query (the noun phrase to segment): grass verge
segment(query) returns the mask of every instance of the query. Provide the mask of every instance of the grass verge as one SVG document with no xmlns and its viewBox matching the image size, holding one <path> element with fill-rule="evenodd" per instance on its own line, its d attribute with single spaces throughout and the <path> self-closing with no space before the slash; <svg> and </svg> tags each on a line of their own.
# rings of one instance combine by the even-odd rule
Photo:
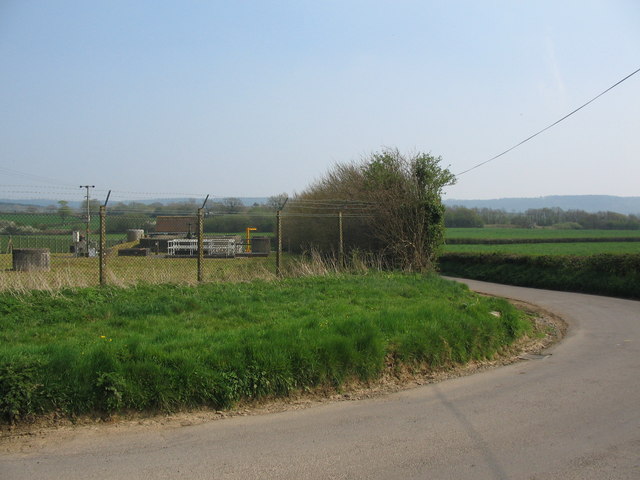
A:
<svg viewBox="0 0 640 480">
<path fill-rule="evenodd" d="M 0 294 L 0 415 L 4 423 L 26 421 L 39 415 L 56 413 L 67 416 L 134 411 L 174 411 L 196 407 L 229 408 L 239 401 L 281 396 L 324 386 L 336 388 L 351 380 L 366 382 L 378 378 L 388 363 L 405 367 L 428 365 L 434 367 L 490 358 L 528 331 L 529 324 L 520 312 L 503 300 L 477 296 L 462 285 L 431 276 L 378 273 L 366 275 L 335 275 L 270 282 L 260 281 L 238 284 L 208 284 L 195 287 L 163 285 L 143 285 L 126 289 L 112 287 L 63 290 L 59 292 L 34 292 L 27 295 Z"/>
</svg>

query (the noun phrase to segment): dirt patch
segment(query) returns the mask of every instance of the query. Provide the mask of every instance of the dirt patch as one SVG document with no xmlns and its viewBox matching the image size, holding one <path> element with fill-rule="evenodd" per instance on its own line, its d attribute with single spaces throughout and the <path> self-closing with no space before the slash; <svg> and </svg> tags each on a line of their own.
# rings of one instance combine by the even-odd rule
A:
<svg viewBox="0 0 640 480">
<path fill-rule="evenodd" d="M 410 368 L 396 364 L 390 357 L 381 378 L 370 383 L 352 382 L 345 385 L 338 391 L 324 388 L 298 392 L 286 398 L 272 399 L 241 403 L 231 410 L 219 411 L 204 409 L 171 414 L 141 413 L 118 414 L 107 418 L 85 416 L 74 420 L 53 415 L 38 419 L 35 423 L 13 426 L 0 426 L 0 453 L 24 453 L 79 436 L 108 435 L 152 429 L 173 429 L 238 416 L 257 415 L 303 409 L 330 402 L 362 400 L 445 380 L 469 375 L 489 369 L 535 358 L 543 354 L 544 350 L 560 340 L 566 333 L 567 325 L 561 318 L 536 306 L 519 301 L 510 300 L 515 306 L 529 314 L 533 325 L 532 335 L 520 339 L 493 359 L 484 361 L 433 369 L 426 365 Z"/>
</svg>

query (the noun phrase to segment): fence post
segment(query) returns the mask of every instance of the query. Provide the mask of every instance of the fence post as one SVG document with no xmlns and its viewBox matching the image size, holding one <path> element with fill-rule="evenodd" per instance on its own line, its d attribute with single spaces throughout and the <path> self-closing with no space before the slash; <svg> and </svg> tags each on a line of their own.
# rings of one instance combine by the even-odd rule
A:
<svg viewBox="0 0 640 480">
<path fill-rule="evenodd" d="M 100 222 L 100 235 L 99 258 L 99 281 L 101 286 L 106 285 L 106 205 L 101 205 L 99 210 Z"/>
<path fill-rule="evenodd" d="M 282 248 L 282 239 L 281 216 L 281 212 L 279 209 L 276 213 L 276 219 L 277 229 L 276 227 L 277 235 L 277 239 L 276 262 L 276 274 L 278 278 L 282 276 L 281 266 Z"/>
<path fill-rule="evenodd" d="M 198 208 L 197 229 L 197 242 L 198 246 L 197 251 L 198 251 L 197 268 L 197 280 L 199 283 L 203 282 L 203 271 L 204 249 L 204 208 Z"/>
<path fill-rule="evenodd" d="M 338 258 L 338 265 L 341 270 L 345 266 L 344 259 L 344 250 L 343 227 L 343 214 L 341 210 L 339 213 L 339 235 Z"/>
</svg>

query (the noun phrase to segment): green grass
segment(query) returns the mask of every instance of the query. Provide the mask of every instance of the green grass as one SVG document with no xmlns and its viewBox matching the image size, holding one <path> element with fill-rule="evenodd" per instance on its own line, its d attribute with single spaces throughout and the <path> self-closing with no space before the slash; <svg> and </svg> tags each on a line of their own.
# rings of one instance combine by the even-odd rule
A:
<svg viewBox="0 0 640 480">
<path fill-rule="evenodd" d="M 63 217 L 57 214 L 45 213 L 28 213 L 22 212 L 20 213 L 0 213 L 0 220 L 5 220 L 14 222 L 20 225 L 26 225 L 40 228 L 69 229 L 76 227 L 84 228 L 87 224 L 83 219 L 83 214 L 75 214 Z M 90 228 L 94 230 L 99 228 L 99 216 L 97 212 L 92 212 Z"/>
<path fill-rule="evenodd" d="M 491 357 L 529 329 L 527 320 L 506 301 L 476 296 L 463 286 L 432 276 L 387 274 L 311 277 L 284 281 L 202 285 L 194 288 L 168 285 L 142 285 L 126 289 L 110 287 L 66 290 L 55 293 L 35 292 L 26 295 L 0 294 L 0 416 L 5 423 L 53 412 L 70 415 L 131 410 L 174 410 L 204 406 L 226 408 L 241 400 L 287 395 L 292 392 L 319 387 L 338 388 L 349 380 L 369 381 L 378 377 L 388 361 L 409 365 L 428 364 L 435 367 Z"/>
<path fill-rule="evenodd" d="M 595 242 L 577 242 L 575 243 L 551 243 L 517 244 L 473 245 L 447 245 L 442 249 L 446 253 L 496 253 L 530 255 L 577 255 L 581 256 L 601 254 L 640 254 L 640 242 L 605 242 L 601 243 Z"/>
<path fill-rule="evenodd" d="M 445 233 L 446 238 L 455 239 L 542 239 L 565 238 L 595 238 L 640 237 L 640 231 L 636 230 L 566 230 L 546 228 L 529 229 L 519 228 L 448 228 Z"/>
<path fill-rule="evenodd" d="M 449 275 L 515 285 L 613 296 L 636 299 L 640 298 L 640 254 L 559 255 L 526 255 L 495 253 L 446 253 L 439 258 L 439 267 L 442 273 Z"/>
<path fill-rule="evenodd" d="M 516 285 L 634 298 L 639 298 L 640 278 L 637 265 L 640 257 L 640 236 L 638 230 L 566 230 L 544 229 L 483 228 L 469 229 L 447 229 L 446 235 L 450 243 L 443 246 L 438 266 L 443 274 Z"/>
<path fill-rule="evenodd" d="M 68 253 L 72 243 L 70 234 L 34 234 L 30 235 L 18 234 L 14 235 L 0 234 L 0 253 L 7 253 L 10 239 L 14 248 L 49 248 L 51 253 Z M 126 242 L 127 238 L 126 233 L 106 233 L 107 246 L 112 246 L 121 243 Z M 244 241 L 246 238 L 246 232 L 236 233 L 211 233 L 205 232 L 206 237 L 212 237 L 228 235 L 233 236 L 238 236 Z M 251 238 L 256 237 L 271 237 L 273 240 L 274 234 L 269 232 L 252 232 Z M 90 241 L 94 244 L 98 244 L 100 240 L 99 233 L 90 232 Z M 84 235 L 84 230 L 80 230 L 81 234 Z"/>
</svg>

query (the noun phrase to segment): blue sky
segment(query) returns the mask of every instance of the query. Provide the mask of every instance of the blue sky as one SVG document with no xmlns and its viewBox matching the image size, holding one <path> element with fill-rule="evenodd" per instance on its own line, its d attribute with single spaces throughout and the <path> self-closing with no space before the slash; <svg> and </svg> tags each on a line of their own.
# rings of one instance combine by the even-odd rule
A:
<svg viewBox="0 0 640 480">
<path fill-rule="evenodd" d="M 436 154 L 456 174 L 492 157 L 559 118 L 640 67 L 640 3 L 636 1 L 305 1 L 70 1 L 0 0 L 0 188 L 8 195 L 29 191 L 55 191 L 81 197 L 80 184 L 96 184 L 96 192 L 115 191 L 116 195 L 182 193 L 253 197 L 300 191 L 338 162 L 357 161 L 384 147 Z M 447 189 L 447 198 L 487 198 L 573 194 L 640 196 L 640 73 L 561 124 L 505 156 L 460 177 L 458 184 Z"/>
</svg>

